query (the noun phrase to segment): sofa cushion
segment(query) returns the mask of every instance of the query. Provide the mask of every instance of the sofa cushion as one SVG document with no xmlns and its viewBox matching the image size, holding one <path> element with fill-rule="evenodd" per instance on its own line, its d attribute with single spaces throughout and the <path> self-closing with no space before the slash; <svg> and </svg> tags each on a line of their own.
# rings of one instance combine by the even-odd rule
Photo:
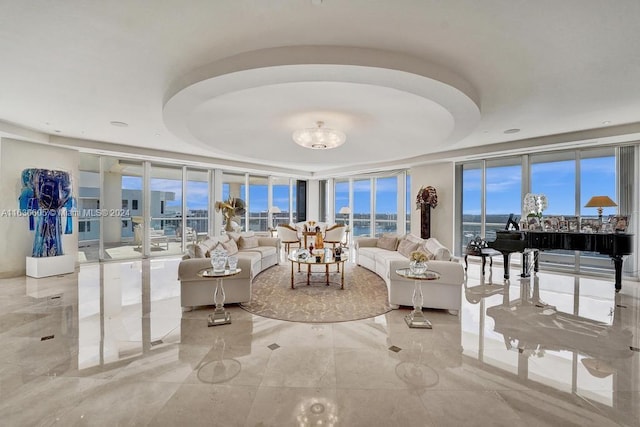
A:
<svg viewBox="0 0 640 427">
<path fill-rule="evenodd" d="M 247 231 L 249 232 L 227 232 L 226 235 L 237 243 L 239 243 L 240 238 L 243 237 L 252 237 L 256 234 L 252 231 Z"/>
<path fill-rule="evenodd" d="M 418 250 L 419 244 L 410 241 L 405 238 L 403 238 L 399 243 L 397 249 L 398 252 L 409 259 L 411 252 Z"/>
<path fill-rule="evenodd" d="M 397 237 L 393 236 L 394 237 L 388 236 L 383 236 L 379 238 L 378 239 L 376 246 L 379 248 L 386 249 L 386 250 L 395 251 L 397 247 L 398 243 L 398 241 Z"/>
<path fill-rule="evenodd" d="M 424 244 L 425 240 L 412 234 L 407 234 L 406 236 L 405 234 L 405 239 L 409 241 L 414 243 L 418 243 L 420 245 Z"/>
<path fill-rule="evenodd" d="M 259 253 L 263 259 L 269 256 L 276 255 L 277 251 L 276 247 L 270 246 L 258 246 L 258 247 L 246 249 L 241 249 L 239 253 L 245 253 L 250 252 Z"/>
<path fill-rule="evenodd" d="M 256 236 L 241 236 L 239 240 L 239 247 L 243 249 L 247 249 L 256 248 L 259 246 L 258 237 Z"/>
<path fill-rule="evenodd" d="M 451 254 L 448 248 L 441 244 L 436 238 L 430 238 L 425 241 L 424 245 L 424 249 L 428 252 L 434 255 L 434 259 L 438 260 L 451 261 Z"/>
<path fill-rule="evenodd" d="M 229 239 L 228 241 L 221 243 L 223 248 L 227 251 L 228 256 L 234 255 L 238 253 L 238 246 L 234 240 L 233 239 Z"/>
<path fill-rule="evenodd" d="M 209 247 L 203 244 L 203 243 L 199 243 L 195 245 L 194 250 L 194 257 L 197 258 L 204 258 L 208 256 L 209 251 Z"/>
<path fill-rule="evenodd" d="M 208 257 L 208 253 L 212 252 L 220 243 L 228 241 L 229 238 L 225 235 L 224 235 L 217 237 L 213 237 L 207 236 L 207 238 L 203 241 L 199 243 L 202 245 L 207 248 L 203 252 L 205 252 L 205 256 Z"/>
<path fill-rule="evenodd" d="M 189 258 L 194 258 L 198 257 L 196 255 L 197 244 L 189 244 L 186 246 L 187 252 L 188 259 Z"/>
</svg>

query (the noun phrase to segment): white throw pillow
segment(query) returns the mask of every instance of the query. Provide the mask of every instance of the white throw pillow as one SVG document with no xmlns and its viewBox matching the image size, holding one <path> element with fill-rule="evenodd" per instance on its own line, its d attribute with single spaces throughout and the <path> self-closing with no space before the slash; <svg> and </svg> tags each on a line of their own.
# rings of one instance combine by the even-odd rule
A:
<svg viewBox="0 0 640 427">
<path fill-rule="evenodd" d="M 412 252 L 418 250 L 420 244 L 409 241 L 406 239 L 402 239 L 398 245 L 397 250 L 399 253 L 408 258 L 410 258 Z"/>
<path fill-rule="evenodd" d="M 245 249 L 257 248 L 259 245 L 258 237 L 256 236 L 241 236 L 240 239 L 240 248 Z"/>
</svg>

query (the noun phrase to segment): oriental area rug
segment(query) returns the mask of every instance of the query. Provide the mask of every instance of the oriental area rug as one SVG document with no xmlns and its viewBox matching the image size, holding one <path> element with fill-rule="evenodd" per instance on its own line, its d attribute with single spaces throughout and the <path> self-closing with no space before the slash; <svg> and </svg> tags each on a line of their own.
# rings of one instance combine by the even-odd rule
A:
<svg viewBox="0 0 640 427">
<path fill-rule="evenodd" d="M 388 303 L 387 290 L 385 283 L 378 275 L 362 267 L 349 263 L 345 263 L 344 290 L 340 289 L 340 273 L 332 273 L 330 286 L 325 285 L 324 269 L 312 274 L 310 284 L 306 285 L 306 266 L 302 266 L 302 272 L 298 273 L 296 264 L 294 268 L 295 289 L 291 289 L 291 264 L 276 265 L 260 273 L 254 280 L 252 288 L 252 299 L 250 303 L 242 303 L 241 307 L 251 313 L 265 317 L 289 321 L 317 323 L 339 322 L 369 318 L 386 313 L 391 310 Z M 331 271 L 335 272 L 335 266 L 331 266 Z"/>
</svg>

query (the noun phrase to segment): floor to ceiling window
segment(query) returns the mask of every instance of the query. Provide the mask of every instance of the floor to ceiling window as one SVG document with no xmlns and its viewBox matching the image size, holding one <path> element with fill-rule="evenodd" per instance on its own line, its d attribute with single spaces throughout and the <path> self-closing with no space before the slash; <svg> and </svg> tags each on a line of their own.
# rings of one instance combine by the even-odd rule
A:
<svg viewBox="0 0 640 427">
<path fill-rule="evenodd" d="M 368 179 L 358 179 L 353 181 L 353 236 L 371 236 L 371 179 L 367 178 Z"/>
<path fill-rule="evenodd" d="M 579 213 L 582 218 L 588 217 L 599 220 L 597 208 L 585 207 L 591 197 L 596 196 L 606 196 L 618 203 L 616 187 L 617 179 L 615 149 L 608 147 L 599 149 L 579 151 L 580 186 Z M 608 256 L 595 253 L 581 252 L 580 257 L 580 268 L 586 268 L 611 269 L 611 264 Z M 617 215 L 619 207 L 604 207 L 602 221 L 607 222 L 609 215 Z"/>
<path fill-rule="evenodd" d="M 347 223 L 352 237 L 363 236 L 379 236 L 385 233 L 402 234 L 410 231 L 412 200 L 410 196 L 411 188 L 409 175 L 404 173 L 395 173 L 387 176 L 382 175 L 374 178 L 343 178 L 334 180 L 334 213 L 336 223 Z M 405 210 L 399 214 L 399 209 Z"/>
<path fill-rule="evenodd" d="M 96 155 L 86 154 L 82 153 L 79 157 L 78 201 L 77 206 L 79 216 L 78 219 L 78 262 L 99 261 L 100 218 L 96 215 L 100 206 L 100 157 Z"/>
<path fill-rule="evenodd" d="M 347 226 L 349 225 L 349 218 L 351 211 L 349 197 L 349 179 L 336 179 L 334 182 L 334 218 L 336 219 L 336 223 L 341 223 Z"/>
<path fill-rule="evenodd" d="M 209 172 L 204 170 L 187 169 L 187 177 L 185 201 L 187 215 L 185 235 L 185 243 L 189 243 L 203 236 L 207 235 L 209 231 L 209 195 L 210 191 L 209 184 Z"/>
<path fill-rule="evenodd" d="M 289 224 L 291 221 L 291 199 L 290 178 L 274 177 L 272 180 L 272 206 L 276 207 L 279 211 L 279 212 L 272 213 L 273 228 L 279 224 Z"/>
<path fill-rule="evenodd" d="M 225 172 L 222 177 L 223 181 L 222 186 L 222 192 L 223 200 L 228 200 L 231 198 L 236 198 L 241 199 L 243 203 L 246 203 L 245 187 L 245 174 L 238 174 Z M 241 230 L 245 230 L 245 228 L 247 214 L 234 217 L 233 221 Z M 224 229 L 224 224 L 222 224 L 220 229 Z"/>
<path fill-rule="evenodd" d="M 247 209 L 249 213 L 249 230 L 254 231 L 266 231 L 271 226 L 267 223 L 268 213 L 268 181 L 267 177 L 253 176 L 249 175 L 249 199 Z"/>
<path fill-rule="evenodd" d="M 571 217 L 576 217 L 576 151 L 557 153 L 550 153 L 530 156 L 530 192 L 536 194 L 544 194 L 548 201 L 548 207 L 543 213 L 544 217 L 554 216 Z M 576 256 L 575 251 L 559 250 L 549 250 L 541 253 L 539 257 L 540 263 L 546 267 L 553 266 L 563 266 L 572 267 L 576 265 Z"/>
<path fill-rule="evenodd" d="M 483 186 L 482 179 L 482 168 L 483 166 L 481 162 L 474 162 L 472 163 L 466 163 L 462 165 L 462 201 L 461 205 L 462 215 L 461 234 L 462 232 L 462 246 L 461 251 L 474 237 L 483 235 L 482 224 L 482 190 Z"/>
<path fill-rule="evenodd" d="M 375 225 L 374 236 L 380 236 L 384 233 L 396 233 L 398 229 L 398 179 L 396 175 L 389 177 L 381 177 L 375 179 Z"/>
<path fill-rule="evenodd" d="M 142 227 L 146 222 L 142 216 L 144 202 L 143 181 L 143 162 L 109 157 L 103 157 L 103 192 L 104 198 L 101 202 L 102 209 L 108 213 L 120 211 L 125 214 L 121 216 L 106 215 L 102 219 L 102 234 L 104 249 L 103 259 L 125 259 L 142 257 L 142 228 L 139 228 L 140 233 L 135 233 L 135 225 Z"/>
<path fill-rule="evenodd" d="M 485 209 L 486 213 L 485 218 L 485 229 L 484 233 L 487 240 L 492 241 L 496 239 L 496 230 L 504 230 L 505 226 L 510 214 L 514 214 L 517 218 L 520 216 L 522 208 L 521 198 L 522 178 L 522 163 L 521 158 L 508 158 L 486 161 L 485 180 Z"/>
<path fill-rule="evenodd" d="M 151 164 L 150 191 L 150 213 L 151 217 L 150 242 L 151 255 L 162 255 L 182 253 L 182 246 L 179 241 L 180 232 L 176 231 L 181 227 L 182 219 L 182 168 Z"/>
<path fill-rule="evenodd" d="M 476 236 L 485 236 L 488 241 L 495 239 L 495 230 L 504 229 L 508 214 L 524 215 L 522 201 L 525 193 L 544 194 L 548 200 L 548 206 L 542 214 L 548 223 L 553 223 L 552 219 L 557 219 L 565 224 L 597 219 L 597 209 L 584 207 L 592 196 L 607 195 L 613 200 L 620 196 L 617 187 L 619 177 L 617 173 L 616 149 L 612 147 L 605 148 L 563 151 L 471 162 L 460 164 L 461 178 L 459 193 L 462 197 L 460 211 L 461 224 L 457 228 L 462 244 L 457 250 L 461 254 L 469 240 Z M 546 250 L 540 253 L 541 268 L 566 268 L 578 271 L 589 268 L 612 272 L 613 268 L 608 256 L 594 252 L 559 250 Z M 604 208 L 604 220 L 618 212 L 617 207 Z M 623 177 L 628 185 L 633 185 L 633 176 Z M 631 203 L 625 199 L 624 204 Z"/>
</svg>

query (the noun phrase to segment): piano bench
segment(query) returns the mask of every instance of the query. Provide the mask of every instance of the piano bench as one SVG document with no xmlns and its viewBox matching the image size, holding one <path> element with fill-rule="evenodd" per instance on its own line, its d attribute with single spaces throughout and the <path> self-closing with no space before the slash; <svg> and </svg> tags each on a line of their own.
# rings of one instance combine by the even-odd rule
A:
<svg viewBox="0 0 640 427">
<path fill-rule="evenodd" d="M 467 261 L 468 256 L 477 256 L 482 258 L 482 273 L 484 276 L 485 272 L 486 259 L 488 256 L 490 263 L 490 270 L 492 267 L 492 257 L 502 255 L 501 252 L 491 248 L 481 248 L 479 251 L 475 250 L 466 250 L 464 258 L 465 264 L 465 272 L 468 268 L 468 259 Z"/>
</svg>

